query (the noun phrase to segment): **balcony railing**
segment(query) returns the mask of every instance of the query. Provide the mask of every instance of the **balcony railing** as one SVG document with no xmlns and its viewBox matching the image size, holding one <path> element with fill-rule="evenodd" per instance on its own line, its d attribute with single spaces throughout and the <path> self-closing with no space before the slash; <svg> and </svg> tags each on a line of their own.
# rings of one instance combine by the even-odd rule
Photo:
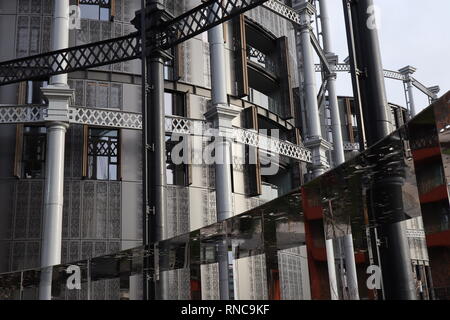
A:
<svg viewBox="0 0 450 320">
<path fill-rule="evenodd" d="M 275 61 L 267 55 L 259 50 L 248 45 L 247 46 L 247 58 L 248 60 L 257 64 L 261 66 L 266 69 L 270 72 L 274 74 L 277 74 L 277 65 Z"/>
</svg>

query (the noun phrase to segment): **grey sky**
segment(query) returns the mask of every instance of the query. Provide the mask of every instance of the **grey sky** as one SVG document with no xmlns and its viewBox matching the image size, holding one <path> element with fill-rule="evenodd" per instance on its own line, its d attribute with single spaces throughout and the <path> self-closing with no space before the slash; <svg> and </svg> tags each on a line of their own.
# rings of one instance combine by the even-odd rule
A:
<svg viewBox="0 0 450 320">
<path fill-rule="evenodd" d="M 439 96 L 450 90 L 450 0 L 374 0 L 375 5 L 378 6 L 381 20 L 379 34 L 384 68 L 393 70 L 397 70 L 407 65 L 412 65 L 418 69 L 414 77 L 428 87 L 438 85 L 442 88 Z M 348 56 L 342 5 L 342 0 L 329 0 L 332 27 L 333 45 L 334 50 L 339 56 L 341 62 Z M 405 105 L 403 86 L 402 81 L 386 80 L 388 101 Z M 341 72 L 338 76 L 338 94 L 343 95 L 352 95 L 350 76 Z M 427 97 L 416 89 L 415 94 L 416 103 L 419 111 L 428 105 Z"/>
</svg>

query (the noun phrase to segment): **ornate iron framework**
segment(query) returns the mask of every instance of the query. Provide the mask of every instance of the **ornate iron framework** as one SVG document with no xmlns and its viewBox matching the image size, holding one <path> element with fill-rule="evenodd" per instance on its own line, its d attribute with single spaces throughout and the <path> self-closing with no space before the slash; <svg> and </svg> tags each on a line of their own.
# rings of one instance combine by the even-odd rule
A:
<svg viewBox="0 0 450 320">
<path fill-rule="evenodd" d="M 296 160 L 308 163 L 312 163 L 312 155 L 311 151 L 301 146 L 285 141 L 276 138 L 263 135 L 251 130 L 234 128 L 233 135 L 234 139 L 238 142 L 258 148 L 262 150 L 281 155 L 283 155 Z"/>
<path fill-rule="evenodd" d="M 176 45 L 204 32 L 245 12 L 266 2 L 268 0 L 231 0 L 225 1 L 209 0 L 195 8 L 179 16 L 156 27 L 156 32 L 153 30 L 156 26 L 149 26 L 146 32 L 150 32 L 149 37 L 151 49 L 161 49 L 166 50 Z"/>
<path fill-rule="evenodd" d="M 71 123 L 78 124 L 84 124 L 97 126 L 104 127 L 112 127 L 125 129 L 140 130 L 142 129 L 142 115 L 137 113 L 126 112 L 120 111 L 116 111 L 108 109 L 97 109 L 77 107 L 73 107 L 69 109 L 69 118 Z"/>
<path fill-rule="evenodd" d="M 247 45 L 247 58 L 249 61 L 253 61 L 249 58 L 253 58 L 256 59 L 256 62 L 263 65 L 267 70 L 273 73 L 277 73 L 277 64 L 268 56 L 262 52 L 257 49 Z"/>
<path fill-rule="evenodd" d="M 84 124 L 102 127 L 110 127 L 137 130 L 142 130 L 142 115 L 137 113 L 111 110 L 112 109 L 99 109 L 79 107 L 70 107 L 68 113 L 69 123 L 78 124 Z M 43 105 L 18 105 L 14 106 L 0 105 L 0 124 L 42 123 L 47 121 L 47 106 Z"/>
<path fill-rule="evenodd" d="M 419 90 L 430 98 L 433 99 L 437 99 L 437 94 L 433 92 L 428 88 L 416 79 L 412 77 L 410 77 L 413 85 Z M 389 70 L 385 69 L 384 72 L 384 77 L 388 79 L 403 81 L 403 82 L 407 81 L 407 76 L 397 71 Z M 336 66 L 335 72 L 350 72 L 351 70 L 349 64 L 339 63 Z M 315 72 L 322 72 L 323 68 L 322 64 L 315 64 Z"/>
<path fill-rule="evenodd" d="M 276 138 L 263 135 L 255 131 L 238 128 L 234 128 L 231 132 L 225 135 L 230 138 L 239 143 L 252 146 L 262 150 L 285 156 L 300 161 L 310 163 L 312 162 L 312 156 L 310 150 L 298 145 L 285 141 L 280 140 Z M 207 131 L 213 127 L 209 122 L 185 118 L 166 116 L 165 128 L 167 133 L 175 133 L 184 135 L 201 136 L 209 136 L 210 132 Z"/>
<path fill-rule="evenodd" d="M 104 109 L 77 107 L 70 107 L 68 111 L 69 123 L 76 124 L 82 124 L 100 127 L 105 127 L 138 130 L 142 130 L 142 115 L 137 113 L 109 110 L 111 109 Z M 311 152 L 307 149 L 289 142 L 280 140 L 272 137 L 268 137 L 249 130 L 237 128 L 234 129 L 231 137 L 238 142 L 292 158 L 304 162 L 311 162 Z M 38 123 L 42 123 L 46 122 L 46 114 L 47 106 L 41 105 L 23 106 L 0 106 L 0 124 Z M 166 132 L 187 135 L 199 136 L 208 135 L 208 132 L 212 127 L 211 123 L 205 121 L 179 117 L 166 116 L 165 125 Z"/>
<path fill-rule="evenodd" d="M 344 150 L 347 151 L 360 151 L 360 144 L 358 143 L 354 143 L 346 142 L 348 143 L 344 143 Z"/>
<path fill-rule="evenodd" d="M 22 81 L 46 78 L 55 75 L 107 65 L 134 59 L 141 57 L 141 44 L 139 32 L 125 36 L 88 44 L 0 63 L 0 85 L 5 85 Z M 166 50 L 234 17 L 262 4 L 268 0 L 231 0 L 225 1 L 209 0 L 201 5 L 175 18 L 156 27 L 152 26 L 146 31 L 149 35 L 149 50 L 161 49 Z M 86 4 L 96 4 L 101 2 L 91 2 Z"/>
<path fill-rule="evenodd" d="M 283 3 L 279 1 L 274 0 L 270 0 L 263 4 L 264 7 L 277 14 L 281 16 L 295 24 L 300 25 L 301 21 L 300 15 L 294 10 L 288 6 Z"/>
<path fill-rule="evenodd" d="M 98 5 L 101 7 L 110 7 L 111 3 L 111 0 L 79 0 L 79 4 L 82 5 Z"/>
<path fill-rule="evenodd" d="M 0 63 L 0 85 L 4 85 L 18 82 L 28 80 L 44 79 L 54 75 L 63 74 L 71 72 L 115 63 L 135 59 L 140 57 L 140 42 L 137 32 L 123 37 L 92 43 L 51 52 Z"/>
<path fill-rule="evenodd" d="M 46 106 L 40 105 L 34 105 L 14 106 L 0 105 L 0 123 L 3 124 L 28 123 L 33 123 L 40 122 L 44 121 L 46 113 Z"/>
<path fill-rule="evenodd" d="M 195 135 L 200 136 L 212 128 L 211 124 L 205 121 L 197 120 L 186 118 L 171 116 L 166 116 L 165 123 L 165 128 L 166 132 L 171 133 L 186 135 Z"/>
</svg>

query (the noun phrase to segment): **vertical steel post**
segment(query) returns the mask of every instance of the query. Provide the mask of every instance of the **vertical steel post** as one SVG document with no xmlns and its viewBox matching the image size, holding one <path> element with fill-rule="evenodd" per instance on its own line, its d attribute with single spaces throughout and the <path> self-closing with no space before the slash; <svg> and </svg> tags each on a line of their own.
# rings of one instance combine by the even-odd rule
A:
<svg viewBox="0 0 450 320">
<path fill-rule="evenodd" d="M 333 53 L 331 35 L 331 27 L 330 18 L 328 10 L 328 5 L 331 0 L 319 0 L 320 10 L 320 17 L 322 29 L 322 34 L 324 50 L 332 69 L 333 73 L 329 75 L 328 82 L 328 97 L 330 106 L 332 126 L 333 143 L 334 149 L 334 161 L 337 167 L 345 162 L 344 146 L 343 141 L 342 130 L 338 100 L 336 89 L 336 74 L 335 69 L 338 62 L 338 57 Z M 350 293 L 349 298 L 353 300 L 358 300 L 359 298 L 357 277 L 352 234 L 344 235 L 344 253 L 348 288 Z"/>
<path fill-rule="evenodd" d="M 236 110 L 232 109 L 228 104 L 226 81 L 226 64 L 224 52 L 223 25 L 219 25 L 207 31 L 210 44 L 210 48 L 212 99 L 212 103 L 213 109 L 217 109 L 216 115 L 219 119 L 217 127 L 222 134 L 221 129 L 232 129 L 231 122 L 237 114 Z M 215 150 L 216 159 L 215 172 L 216 170 L 217 220 L 220 221 L 225 220 L 233 216 L 232 200 L 231 171 L 231 141 L 227 139 L 218 139 Z M 219 109 L 226 108 L 223 110 Z"/>
<path fill-rule="evenodd" d="M 303 63 L 303 77 L 304 81 L 303 86 L 307 115 L 308 135 L 305 140 L 305 145 L 312 150 L 313 158 L 313 176 L 317 177 L 323 174 L 329 167 L 326 155 L 326 151 L 330 149 L 330 145 L 327 141 L 323 139 L 322 135 L 317 97 L 317 92 L 315 66 L 311 38 L 312 27 L 311 26 L 311 18 L 315 13 L 315 8 L 306 0 L 301 0 L 296 7 L 299 11 L 301 20 L 300 24 L 298 40 L 301 44 L 301 51 Z"/>
<path fill-rule="evenodd" d="M 391 125 L 388 115 L 388 107 L 379 42 L 377 27 L 375 17 L 373 0 L 343 0 L 347 29 L 352 31 L 349 35 L 348 39 L 354 89 L 356 95 L 360 90 L 361 102 L 363 108 L 365 133 L 368 146 L 372 146 L 389 134 Z M 395 212 L 401 203 L 402 196 L 401 185 L 402 177 L 384 177 L 383 172 L 379 172 L 373 179 L 372 186 L 373 195 L 370 200 L 374 203 L 373 213 L 374 217 L 380 224 L 378 228 L 382 236 L 380 249 L 381 263 L 383 275 L 383 287 L 386 299 L 415 300 L 415 296 L 410 255 L 405 233 L 400 223 L 393 223 L 387 224 L 382 221 L 383 208 L 375 203 L 383 203 Z M 389 194 L 390 198 L 388 203 L 381 197 L 387 190 L 392 190 Z"/>
<path fill-rule="evenodd" d="M 151 219 L 149 210 L 148 165 L 149 138 L 147 129 L 149 125 L 148 119 L 147 100 L 148 76 L 146 44 L 146 21 L 144 12 L 146 12 L 146 0 L 141 0 L 141 18 L 140 22 L 141 38 L 141 97 L 142 129 L 142 209 L 143 243 L 146 250 L 150 250 L 150 239 Z M 154 260 L 149 257 L 144 257 L 143 266 L 144 270 L 143 275 L 143 300 L 151 300 L 155 299 L 154 274 L 150 274 Z"/>
<path fill-rule="evenodd" d="M 49 103 L 47 119 L 47 143 L 44 200 L 43 236 L 42 241 L 41 266 L 42 269 L 39 296 L 39 300 L 51 300 L 52 265 L 57 265 L 61 263 L 62 225 L 63 212 L 64 166 L 65 135 L 68 125 L 68 110 L 70 98 L 74 95 L 67 85 L 67 74 L 62 74 L 51 77 L 50 86 L 41 89 L 43 93 L 47 98 Z M 68 47 L 69 31 L 69 0 L 62 0 L 54 2 L 54 9 L 52 41 L 52 50 L 58 50 Z"/>
<path fill-rule="evenodd" d="M 208 30 L 208 38 L 210 46 L 211 85 L 212 89 L 212 109 L 206 113 L 205 117 L 214 123 L 215 127 L 218 131 L 218 136 L 215 137 L 215 178 L 217 221 L 223 221 L 233 216 L 233 195 L 232 191 L 231 168 L 232 163 L 231 156 L 232 143 L 227 136 L 232 131 L 232 120 L 241 112 L 229 106 L 228 101 L 226 81 L 227 77 L 223 31 L 223 25 L 221 24 Z M 229 267 L 229 262 L 227 234 L 225 234 L 225 238 L 222 243 L 218 246 L 219 282 L 220 300 L 229 300 L 230 294 Z"/>
<path fill-rule="evenodd" d="M 349 295 L 349 299 L 354 300 L 359 300 L 359 293 L 357 275 L 355 256 L 354 249 L 353 239 L 353 235 L 351 233 L 343 236 L 343 243 L 344 251 L 345 263 L 347 282 L 348 291 Z"/>
<path fill-rule="evenodd" d="M 311 23 L 311 18 L 316 12 L 315 8 L 308 0 L 301 0 L 294 4 L 294 8 L 299 11 L 301 20 L 299 29 L 297 33 L 297 40 L 301 45 L 301 51 L 303 63 L 303 76 L 304 82 L 303 86 L 307 115 L 308 135 L 305 141 L 305 146 L 312 150 L 313 158 L 313 177 L 317 177 L 323 174 L 329 167 L 326 155 L 326 151 L 330 148 L 330 144 L 322 138 L 322 134 L 320 122 L 318 101 L 317 100 L 317 93 L 315 67 L 311 41 L 311 34 L 312 30 Z M 338 299 L 338 292 L 334 254 L 333 239 L 326 239 L 326 244 L 328 271 L 330 287 L 331 297 L 334 301 Z"/>
<path fill-rule="evenodd" d="M 324 51 L 334 72 L 329 75 L 327 86 L 328 86 L 328 97 L 330 105 L 334 153 L 334 160 L 337 166 L 345 162 L 344 148 L 340 115 L 336 87 L 336 77 L 335 68 L 338 62 L 338 59 L 333 52 L 332 48 L 330 19 L 328 11 L 328 4 L 330 0 L 319 0 L 320 8 L 320 18 L 321 22 Z"/>
<path fill-rule="evenodd" d="M 142 41 L 143 57 L 142 66 L 143 78 L 142 90 L 144 126 L 143 148 L 144 166 L 143 188 L 145 193 L 143 201 L 144 217 L 144 240 L 147 244 L 168 239 L 167 220 L 166 173 L 165 113 L 164 98 L 164 61 L 171 58 L 165 51 L 153 48 L 154 34 L 160 28 L 160 24 L 172 19 L 171 15 L 166 11 L 162 0 L 148 0 L 141 3 L 142 11 L 138 14 L 140 20 L 136 21 L 136 27 L 142 31 Z M 147 298 L 168 299 L 168 274 L 160 272 L 151 282 L 144 280 L 145 294 Z M 167 256 L 160 256 L 155 260 L 160 261 L 161 265 L 167 265 Z M 153 263 L 150 258 L 146 260 L 146 266 L 150 268 Z M 153 292 L 153 283 L 156 287 Z M 158 266 L 153 266 L 154 271 Z"/>
<path fill-rule="evenodd" d="M 404 82 L 406 87 L 406 91 L 405 93 L 407 96 L 407 106 L 409 110 L 411 118 L 415 117 L 416 113 L 416 109 L 413 89 L 414 87 L 412 83 L 411 75 L 415 73 L 417 69 L 411 66 L 407 66 L 399 70 L 399 71 L 405 78 Z"/>
<path fill-rule="evenodd" d="M 356 39 L 358 32 L 357 28 L 355 31 L 352 21 L 352 15 L 351 0 L 343 0 L 344 16 L 346 27 L 347 39 L 349 51 L 348 63 L 349 61 L 352 76 L 353 96 L 356 114 L 357 116 L 357 123 L 359 131 L 359 148 L 361 152 L 365 150 L 367 144 L 366 137 L 366 133 L 363 109 L 362 104 L 361 90 L 361 85 L 358 78 L 361 72 L 358 68 L 357 59 L 356 55 L 358 42 L 357 44 Z"/>
</svg>

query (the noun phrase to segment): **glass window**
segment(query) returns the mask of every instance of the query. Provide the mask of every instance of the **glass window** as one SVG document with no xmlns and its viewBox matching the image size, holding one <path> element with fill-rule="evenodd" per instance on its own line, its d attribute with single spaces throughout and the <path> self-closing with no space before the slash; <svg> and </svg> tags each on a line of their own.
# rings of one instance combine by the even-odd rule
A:
<svg viewBox="0 0 450 320">
<path fill-rule="evenodd" d="M 29 104 L 44 104 L 45 102 L 41 90 L 42 87 L 47 87 L 48 83 L 47 81 L 27 81 L 26 88 L 26 103 Z"/>
<path fill-rule="evenodd" d="M 165 114 L 169 116 L 175 116 L 184 117 L 185 115 L 185 110 L 184 95 L 179 93 L 165 92 L 164 97 L 165 101 Z"/>
<path fill-rule="evenodd" d="M 88 147 L 88 179 L 105 180 L 119 180 L 118 175 L 119 163 L 118 159 L 119 155 L 119 134 L 118 130 L 111 130 L 96 128 L 89 128 Z"/>
<path fill-rule="evenodd" d="M 81 17 L 83 19 L 88 19 L 105 21 L 109 21 L 110 19 L 110 1 L 108 0 L 105 4 L 99 5 L 82 4 L 80 5 Z"/>
<path fill-rule="evenodd" d="M 24 128 L 23 133 L 23 142 L 22 165 L 22 177 L 27 179 L 38 178 L 44 178 L 45 172 L 45 161 L 46 139 L 46 127 L 29 126 Z"/>
<path fill-rule="evenodd" d="M 187 172 L 186 168 L 187 164 L 181 164 L 177 165 L 173 163 L 172 158 L 172 151 L 175 146 L 180 143 L 184 143 L 181 138 L 180 141 L 175 141 L 171 140 L 171 136 L 166 136 L 166 181 L 168 185 L 172 185 L 185 186 L 186 184 L 187 178 L 186 174 Z M 183 151 L 182 150 L 178 156 L 183 157 Z"/>
</svg>

